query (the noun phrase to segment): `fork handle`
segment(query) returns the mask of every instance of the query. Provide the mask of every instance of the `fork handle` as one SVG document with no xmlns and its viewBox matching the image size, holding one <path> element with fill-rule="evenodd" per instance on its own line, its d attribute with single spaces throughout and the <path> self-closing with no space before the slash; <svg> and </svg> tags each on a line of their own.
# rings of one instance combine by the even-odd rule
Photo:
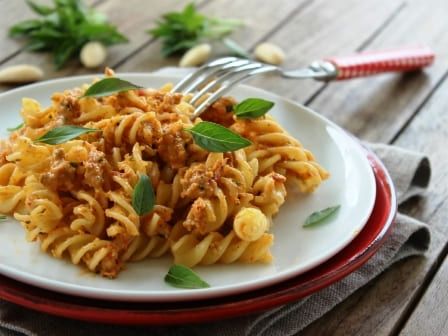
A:
<svg viewBox="0 0 448 336">
<path fill-rule="evenodd" d="M 364 52 L 348 56 L 336 57 L 332 57 L 325 59 L 336 67 L 337 74 L 335 79 L 340 80 L 368 76 L 380 73 L 389 72 L 403 72 L 416 70 L 427 66 L 433 63 L 435 56 L 434 52 L 428 47 L 424 46 L 409 47 L 385 50 L 381 51 Z"/>
</svg>

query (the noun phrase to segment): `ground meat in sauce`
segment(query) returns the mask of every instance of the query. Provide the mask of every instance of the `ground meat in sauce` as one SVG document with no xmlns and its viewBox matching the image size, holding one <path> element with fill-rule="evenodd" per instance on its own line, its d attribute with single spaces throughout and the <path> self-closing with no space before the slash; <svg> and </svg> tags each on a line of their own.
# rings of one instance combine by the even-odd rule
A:
<svg viewBox="0 0 448 336">
<path fill-rule="evenodd" d="M 211 197 L 214 193 L 216 189 L 217 185 L 214 174 L 212 170 L 207 170 L 204 163 L 194 164 L 186 170 L 184 175 L 181 179 L 182 190 L 181 197 L 191 199 L 195 199 L 199 197 Z"/>
<path fill-rule="evenodd" d="M 232 97 L 222 97 L 214 103 L 201 115 L 201 119 L 208 121 L 214 122 L 228 127 L 235 122 L 233 110 L 233 106 L 236 104 L 236 100 Z"/>
<path fill-rule="evenodd" d="M 163 130 L 163 134 L 158 147 L 158 153 L 164 162 L 168 163 L 170 167 L 176 169 L 185 166 L 187 155 L 186 147 L 187 141 L 187 136 L 184 131 L 182 123 L 176 123 L 172 124 L 164 125 L 162 129 Z"/>
<path fill-rule="evenodd" d="M 182 96 L 180 93 L 170 93 L 155 91 L 148 94 L 148 102 L 150 106 L 151 110 L 155 110 L 158 114 L 165 113 L 173 113 L 176 105 L 180 103 Z"/>
<path fill-rule="evenodd" d="M 203 198 L 199 197 L 201 198 L 196 199 L 194 203 L 193 203 L 186 219 L 183 223 L 183 226 L 189 231 L 197 230 L 200 233 L 205 233 L 207 218 L 207 206 Z"/>
<path fill-rule="evenodd" d="M 76 168 L 69 161 L 65 160 L 65 154 L 63 149 L 57 149 L 53 152 L 53 156 L 51 166 L 49 172 L 42 174 L 41 179 L 41 183 L 53 190 L 68 191 L 73 190 L 76 179 Z"/>
<path fill-rule="evenodd" d="M 89 152 L 88 160 L 84 162 L 85 173 L 84 171 L 84 183 L 96 189 L 108 190 L 110 186 L 110 182 L 112 171 L 110 165 L 106 159 L 105 153 L 95 150 Z"/>
<path fill-rule="evenodd" d="M 156 233 L 160 236 L 167 238 L 171 231 L 171 227 L 168 222 L 171 220 L 173 212 L 171 208 L 159 205 L 156 205 L 153 212 L 141 218 L 141 226 L 144 227 L 145 233 L 149 235 L 152 233 L 147 230 L 147 226 L 154 218 L 155 213 L 159 218 L 157 224 Z"/>
<path fill-rule="evenodd" d="M 157 112 L 162 113 L 168 113 L 166 112 L 172 113 L 175 106 L 179 104 L 182 98 L 182 95 L 178 93 L 169 93 L 165 94 L 161 103 L 157 108 Z"/>
<path fill-rule="evenodd" d="M 118 254 L 116 247 L 112 244 L 110 244 L 110 250 L 108 254 L 102 259 L 100 264 L 99 267 L 99 271 L 101 274 L 103 276 L 111 278 L 115 278 L 119 272 L 122 267 L 122 263 L 119 259 Z"/>
<path fill-rule="evenodd" d="M 78 88 L 73 90 L 67 91 L 63 93 L 58 93 L 53 95 L 52 99 L 55 103 L 59 104 L 59 108 L 58 115 L 63 116 L 64 121 L 68 123 L 77 118 L 80 114 L 79 98 L 82 93 Z"/>
</svg>

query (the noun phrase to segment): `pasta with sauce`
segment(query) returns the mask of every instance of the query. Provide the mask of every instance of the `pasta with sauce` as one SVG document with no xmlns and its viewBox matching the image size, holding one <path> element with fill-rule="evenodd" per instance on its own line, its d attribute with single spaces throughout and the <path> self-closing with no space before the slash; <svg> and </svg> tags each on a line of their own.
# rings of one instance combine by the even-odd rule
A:
<svg viewBox="0 0 448 336">
<path fill-rule="evenodd" d="M 41 249 L 58 258 L 64 258 L 93 272 L 114 279 L 127 262 L 171 254 L 175 262 L 189 266 L 239 262 L 269 262 L 273 259 L 270 250 L 275 237 L 269 232 L 272 225 L 272 219 L 285 201 L 287 194 L 286 184 L 288 180 L 294 182 L 302 192 L 313 192 L 328 175 L 327 171 L 317 163 L 312 153 L 291 136 L 270 116 L 259 117 L 253 120 L 239 120 L 230 112 L 236 100 L 224 96 L 211 106 L 200 118 L 190 119 L 195 107 L 189 104 L 190 95 L 170 92 L 171 84 L 158 89 L 136 89 L 97 98 L 82 97 L 89 85 L 53 94 L 51 106 L 44 108 L 34 99 L 23 98 L 21 114 L 25 124 L 0 143 L 0 213 L 14 216 L 23 226 L 28 240 L 39 242 Z M 184 130 L 202 120 L 214 122 L 227 127 L 252 141 L 252 146 L 231 152 L 209 152 L 196 144 L 191 134 Z M 133 195 L 141 175 L 147 175 L 155 194 L 155 205 L 149 213 L 141 215 L 133 207 Z M 98 130 L 58 144 L 48 144 L 34 140 L 61 125 L 74 125 Z M 106 76 L 114 76 L 112 70 L 106 70 Z"/>
</svg>

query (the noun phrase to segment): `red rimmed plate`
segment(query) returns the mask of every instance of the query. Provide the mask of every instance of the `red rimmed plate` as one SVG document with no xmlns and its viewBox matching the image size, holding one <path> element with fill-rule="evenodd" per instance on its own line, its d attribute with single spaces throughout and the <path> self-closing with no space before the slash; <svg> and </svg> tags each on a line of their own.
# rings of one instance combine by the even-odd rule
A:
<svg viewBox="0 0 448 336">
<path fill-rule="evenodd" d="M 36 310 L 60 316 L 88 321 L 121 324 L 176 324 L 209 321 L 233 317 L 265 310 L 300 299 L 334 283 L 360 267 L 377 251 L 386 238 L 391 228 L 396 212 L 397 205 L 393 185 L 389 175 L 379 159 L 372 153 L 368 151 L 367 156 L 375 174 L 376 186 L 376 201 L 370 217 L 364 228 L 350 244 L 335 256 L 323 264 L 301 275 L 273 286 L 237 295 L 216 299 L 190 302 L 150 303 L 137 303 L 115 302 L 85 299 L 61 294 L 26 285 L 6 277 L 0 276 L 0 298 Z"/>
<path fill-rule="evenodd" d="M 40 251 L 39 244 L 30 244 L 23 237 L 23 228 L 12 218 L 5 219 L 0 226 L 0 274 L 34 286 L 69 295 L 81 296 L 92 299 L 128 302 L 171 302 L 209 300 L 247 292 L 274 285 L 298 276 L 329 260 L 349 244 L 364 227 L 372 211 L 375 201 L 376 183 L 371 167 L 361 146 L 337 126 L 310 109 L 279 96 L 253 87 L 241 85 L 234 88 L 230 94 L 239 100 L 249 97 L 257 97 L 271 101 L 275 104 L 270 113 L 292 136 L 297 136 L 305 148 L 309 149 L 317 159 L 331 174 L 331 178 L 322 183 L 316 191 L 306 195 L 290 189 L 287 199 L 275 217 L 272 230 L 276 240 L 270 251 L 274 257 L 273 262 L 265 265 L 257 264 L 249 266 L 239 263 L 225 265 L 195 266 L 195 271 L 210 284 L 209 288 L 190 290 L 170 287 L 162 280 L 172 263 L 171 255 L 160 258 L 149 259 L 136 263 L 128 263 L 124 272 L 114 281 L 90 274 L 66 261 L 62 261 Z M 20 103 L 23 97 L 31 97 L 45 106 L 49 106 L 52 93 L 90 83 L 94 75 L 63 78 L 34 84 L 9 91 L 0 95 L 0 105 L 4 111 L 17 111 L 17 113 L 0 113 L 0 125 L 14 126 L 19 123 Z M 159 87 L 168 82 L 177 82 L 180 77 L 138 74 L 119 74 L 120 77 L 144 87 Z M 327 224 L 308 228 L 301 227 L 308 215 L 315 211 L 339 204 L 340 208 Z M 0 136 L 8 136 L 6 130 L 0 128 Z"/>
</svg>

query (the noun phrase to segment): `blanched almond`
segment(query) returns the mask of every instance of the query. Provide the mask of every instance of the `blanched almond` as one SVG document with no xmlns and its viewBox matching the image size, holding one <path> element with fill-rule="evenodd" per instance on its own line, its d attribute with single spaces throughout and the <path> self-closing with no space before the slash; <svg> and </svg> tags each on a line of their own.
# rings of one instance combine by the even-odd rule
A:
<svg viewBox="0 0 448 336">
<path fill-rule="evenodd" d="M 183 56 L 180 61 L 179 64 L 180 67 L 192 67 L 197 66 L 202 64 L 210 57 L 211 51 L 211 46 L 208 44 L 204 43 L 196 46 L 187 51 Z"/>
<path fill-rule="evenodd" d="M 284 62 L 285 56 L 285 55 L 282 49 L 274 44 L 265 42 L 260 44 L 255 47 L 254 53 L 255 57 L 262 62 L 271 64 L 278 65 Z"/>
<path fill-rule="evenodd" d="M 92 41 L 85 44 L 81 50 L 80 55 L 80 59 L 82 64 L 87 68 L 94 68 L 99 66 L 103 64 L 106 59 L 107 55 L 107 49 L 101 42 Z"/>
<path fill-rule="evenodd" d="M 5 83 L 24 83 L 37 81 L 42 79 L 44 74 L 42 70 L 38 67 L 33 65 L 23 64 L 21 65 L 16 65 L 7 67 L 0 70 L 0 82 Z"/>
</svg>

